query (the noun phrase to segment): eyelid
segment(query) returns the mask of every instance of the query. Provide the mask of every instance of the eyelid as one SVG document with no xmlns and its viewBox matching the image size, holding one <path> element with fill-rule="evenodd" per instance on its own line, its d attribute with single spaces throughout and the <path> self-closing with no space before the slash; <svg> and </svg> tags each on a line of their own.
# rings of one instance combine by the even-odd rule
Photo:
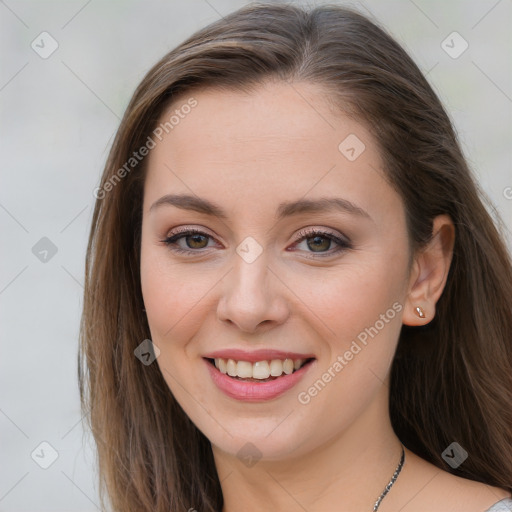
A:
<svg viewBox="0 0 512 512">
<path fill-rule="evenodd" d="M 296 245 L 306 239 L 316 236 L 327 238 L 337 245 L 336 249 L 325 252 L 308 252 L 310 258 L 326 257 L 333 256 L 338 253 L 352 248 L 352 244 L 349 238 L 337 231 L 324 227 L 309 226 L 298 231 L 292 245 Z M 197 249 L 183 249 L 175 245 L 177 241 L 195 234 L 201 235 L 214 240 L 218 242 L 215 236 L 212 235 L 204 228 L 199 229 L 191 226 L 182 226 L 171 231 L 164 240 L 161 240 L 171 251 L 188 255 L 201 255 L 207 252 L 207 248 Z"/>
<path fill-rule="evenodd" d="M 171 248 L 171 245 L 176 244 L 176 241 L 196 234 L 201 235 L 214 240 L 217 241 L 216 237 L 215 237 L 202 228 L 200 229 L 193 227 L 186 226 L 184 227 L 176 228 L 175 230 L 171 230 L 165 238 L 161 242 L 165 244 L 170 250 L 179 253 L 187 253 L 189 254 L 193 253 L 200 254 L 205 252 L 205 249 L 196 250 L 190 249 L 182 249 L 176 246 Z"/>
<path fill-rule="evenodd" d="M 166 236 L 169 238 L 176 235 L 184 233 L 191 233 L 189 232 L 195 233 L 204 234 L 212 238 L 216 238 L 209 233 L 207 229 L 202 227 L 198 228 L 192 225 L 190 226 L 180 226 L 168 231 Z"/>
<path fill-rule="evenodd" d="M 296 243 L 307 237 L 317 233 L 322 234 L 328 235 L 343 242 L 347 244 L 351 243 L 349 238 L 340 232 L 336 230 L 332 230 L 331 228 L 313 226 L 309 227 L 303 228 L 297 232 L 297 237 L 294 243 Z"/>
<path fill-rule="evenodd" d="M 306 252 L 307 256 L 303 256 L 309 259 L 314 259 L 334 257 L 341 253 L 353 248 L 353 245 L 349 238 L 337 231 L 333 232 L 330 228 L 308 227 L 300 230 L 297 234 L 297 238 L 293 244 L 296 245 L 304 240 L 308 238 L 312 238 L 315 236 L 326 238 L 334 242 L 338 246 L 333 250 L 331 249 L 325 252 Z"/>
</svg>

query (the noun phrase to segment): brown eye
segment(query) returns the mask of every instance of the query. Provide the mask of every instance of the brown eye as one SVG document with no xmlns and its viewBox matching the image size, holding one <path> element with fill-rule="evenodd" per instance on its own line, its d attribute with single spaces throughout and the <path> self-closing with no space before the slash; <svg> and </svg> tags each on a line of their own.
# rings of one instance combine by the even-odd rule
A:
<svg viewBox="0 0 512 512">
<path fill-rule="evenodd" d="M 316 229 L 304 230 L 299 233 L 300 237 L 295 244 L 297 247 L 300 243 L 305 242 L 306 247 L 302 249 L 298 248 L 309 254 L 313 253 L 317 256 L 321 257 L 326 256 L 330 256 L 342 251 L 352 248 L 352 246 L 350 242 L 341 238 L 333 233 Z M 337 246 L 331 251 L 332 245 L 333 245 Z"/>
<path fill-rule="evenodd" d="M 329 238 L 316 235 L 318 236 L 308 238 L 307 246 L 314 252 L 328 250 L 330 247 L 332 240 Z M 308 241 L 312 239 L 312 242 Z"/>
<path fill-rule="evenodd" d="M 208 241 L 206 236 L 198 234 L 194 234 L 192 235 L 188 235 L 183 238 L 187 241 L 186 242 L 188 247 L 198 249 L 205 248 L 207 245 Z M 206 245 L 204 245 L 205 240 L 206 241 Z M 191 242 L 188 241 L 190 240 Z"/>
<path fill-rule="evenodd" d="M 172 235 L 162 241 L 173 252 L 191 255 L 194 253 L 198 253 L 202 252 L 202 249 L 207 249 L 209 240 L 213 238 L 206 233 L 193 229 L 188 229 Z M 185 246 L 179 243 L 182 239 L 185 240 Z"/>
</svg>

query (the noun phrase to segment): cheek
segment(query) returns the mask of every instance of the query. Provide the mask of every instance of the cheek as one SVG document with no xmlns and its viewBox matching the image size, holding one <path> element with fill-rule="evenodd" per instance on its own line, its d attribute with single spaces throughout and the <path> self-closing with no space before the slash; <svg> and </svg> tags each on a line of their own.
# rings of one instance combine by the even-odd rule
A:
<svg viewBox="0 0 512 512">
<path fill-rule="evenodd" d="M 186 350 L 188 344 L 201 324 L 201 317 L 205 314 L 206 294 L 211 285 L 208 278 L 202 279 L 198 272 L 192 270 L 192 266 L 172 263 L 166 249 L 161 247 L 143 246 L 141 253 L 141 287 L 152 340 L 161 352 L 156 361 L 165 380 L 171 391 L 180 404 L 185 407 L 187 413 L 197 417 L 197 411 L 190 410 L 190 396 L 200 395 L 189 368 L 190 364 L 189 355 Z"/>
<path fill-rule="evenodd" d="M 326 355 L 311 382 L 305 382 L 300 389 L 303 399 L 300 403 L 311 402 L 311 408 L 320 416 L 331 413 L 332 407 L 343 406 L 346 413 L 345 418 L 357 416 L 369 403 L 381 387 L 391 366 L 402 324 L 403 296 L 403 282 L 406 274 L 407 252 L 387 253 L 381 249 L 357 255 L 326 278 L 322 279 L 318 287 L 311 286 L 311 279 L 306 276 L 300 277 L 301 289 L 309 294 L 303 300 L 322 321 L 322 336 L 327 349 Z M 322 383 L 315 387 L 319 379 L 329 383 L 322 387 Z"/>
<path fill-rule="evenodd" d="M 200 274 L 195 272 L 191 276 L 189 271 L 183 265 L 173 264 L 164 247 L 143 247 L 141 253 L 141 288 L 149 324 L 153 334 L 159 338 L 165 335 L 179 319 L 189 312 L 193 315 L 194 307 L 205 293 L 208 283 L 201 279 Z"/>
<path fill-rule="evenodd" d="M 394 319 L 396 311 L 392 307 L 395 302 L 401 303 L 403 299 L 403 282 L 405 274 L 402 270 L 402 257 L 391 262 L 381 258 L 355 256 L 353 261 L 348 261 L 335 270 L 330 270 L 320 281 L 317 274 L 303 273 L 293 276 L 294 290 L 303 301 L 321 320 L 329 337 L 342 345 L 348 340 L 353 338 L 366 327 L 373 325 L 384 314 L 391 308 L 387 316 Z"/>
<path fill-rule="evenodd" d="M 309 300 L 318 307 L 314 311 L 330 329 L 325 339 L 328 346 L 328 355 L 319 362 L 317 371 L 296 390 L 299 410 L 303 416 L 303 421 L 314 429 L 319 438 L 329 438 L 350 425 L 353 420 L 361 415 L 381 395 L 386 377 L 390 369 L 401 327 L 402 298 L 401 293 L 401 268 L 397 259 L 395 273 L 385 261 L 374 260 L 371 264 L 359 264 L 335 274 L 324 285 L 323 301 L 312 302 L 322 294 L 311 291 Z M 316 441 L 310 439 L 302 450 L 310 449 Z M 318 419 L 328 417 L 333 418 L 329 423 Z M 297 430 L 293 435 L 301 437 Z"/>
<path fill-rule="evenodd" d="M 172 375 L 180 376 L 179 381 L 183 382 L 191 380 L 190 363 L 196 364 L 199 360 L 199 349 L 196 342 L 200 330 L 205 328 L 215 311 L 214 295 L 216 288 L 225 272 L 208 269 L 199 265 L 172 262 L 165 248 L 150 248 L 141 253 L 141 287 L 152 341 L 156 344 L 160 351 L 157 361 L 171 390 L 179 395 L 180 389 L 176 389 L 176 383 L 168 378 Z"/>
<path fill-rule="evenodd" d="M 172 276 L 163 271 L 162 264 L 162 259 L 159 253 L 159 249 L 146 246 L 143 239 L 141 254 L 141 288 L 148 321 L 153 337 L 156 338 L 156 333 L 163 331 L 165 319 L 166 311 L 173 311 L 174 301 L 175 294 L 170 292 L 178 285 Z M 167 324 L 167 330 L 171 326 Z"/>
</svg>

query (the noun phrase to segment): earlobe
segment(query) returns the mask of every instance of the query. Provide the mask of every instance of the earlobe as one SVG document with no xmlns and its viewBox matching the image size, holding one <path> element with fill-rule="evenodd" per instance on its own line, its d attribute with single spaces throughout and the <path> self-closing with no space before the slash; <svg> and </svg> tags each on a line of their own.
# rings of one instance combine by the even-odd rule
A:
<svg viewBox="0 0 512 512">
<path fill-rule="evenodd" d="M 415 310 L 417 314 L 420 318 L 426 318 L 425 314 L 423 310 L 420 306 L 417 306 L 415 309 Z"/>
<path fill-rule="evenodd" d="M 402 320 L 403 324 L 411 326 L 419 326 L 428 324 L 434 318 L 435 314 L 435 305 L 430 309 L 428 304 L 424 301 L 420 305 L 417 303 L 413 305 L 409 299 L 406 304 L 406 306 Z"/>
<path fill-rule="evenodd" d="M 434 219 L 431 239 L 425 248 L 421 249 L 415 257 L 410 276 L 410 281 L 403 319 L 404 325 L 416 326 L 428 324 L 434 317 L 436 304 L 444 289 L 447 279 L 452 259 L 455 239 L 455 227 L 449 215 L 440 215 Z"/>
</svg>

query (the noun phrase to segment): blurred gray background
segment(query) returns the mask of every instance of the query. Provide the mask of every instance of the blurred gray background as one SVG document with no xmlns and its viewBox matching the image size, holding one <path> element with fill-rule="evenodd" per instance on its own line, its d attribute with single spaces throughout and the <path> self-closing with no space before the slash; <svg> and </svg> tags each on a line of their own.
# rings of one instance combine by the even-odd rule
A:
<svg viewBox="0 0 512 512">
<path fill-rule="evenodd" d="M 1 152 L 0 224 L 2 232 L 2 263 L 0 270 L 1 359 L 0 365 L 0 512 L 43 511 L 89 512 L 99 511 L 92 441 L 82 428 L 76 373 L 77 340 L 82 301 L 85 252 L 96 187 L 118 122 L 137 84 L 155 62 L 194 31 L 248 3 L 241 0 L 146 1 L 138 0 L 16 1 L 0 0 L 1 66 L 0 72 Z M 344 2 L 380 20 L 415 59 L 439 95 L 454 122 L 471 167 L 507 225 L 507 244 L 512 248 L 512 136 L 512 62 L 510 58 L 512 9 L 511 0 L 446 1 L 408 0 Z"/>
</svg>

